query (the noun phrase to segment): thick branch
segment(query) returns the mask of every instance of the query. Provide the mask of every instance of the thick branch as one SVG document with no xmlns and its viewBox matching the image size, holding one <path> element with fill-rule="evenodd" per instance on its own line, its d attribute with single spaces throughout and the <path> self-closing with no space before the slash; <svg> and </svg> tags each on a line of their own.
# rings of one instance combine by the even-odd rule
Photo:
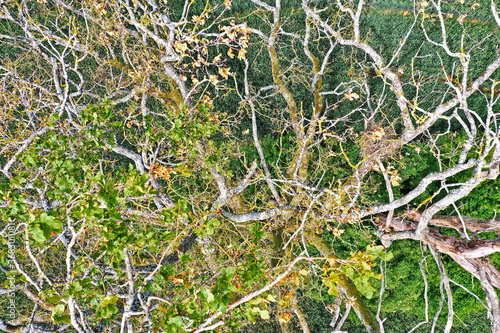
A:
<svg viewBox="0 0 500 333">
<path fill-rule="evenodd" d="M 500 252 L 500 239 L 470 239 L 472 240 L 463 239 L 457 236 L 446 236 L 442 234 L 437 230 L 433 228 L 430 228 L 427 234 L 422 237 L 422 241 L 435 247 L 439 252 L 449 254 L 455 254 L 465 258 L 478 258 L 485 257 L 493 253 Z M 400 218 L 394 218 L 392 225 L 394 231 L 399 232 L 414 232 L 417 228 L 418 224 L 414 222 Z M 418 236 L 413 233 L 408 233 L 407 238 L 419 239 Z M 385 217 L 379 217 L 379 225 L 381 220 L 385 222 Z M 391 238 L 391 235 L 385 235 L 384 238 L 387 239 Z"/>
<path fill-rule="evenodd" d="M 251 221 L 260 221 L 269 219 L 275 216 L 289 212 L 293 212 L 297 211 L 300 207 L 289 205 L 283 206 L 259 212 L 253 212 L 241 214 L 235 214 L 222 210 L 221 213 L 224 217 L 235 223 L 243 223 Z"/>
<path fill-rule="evenodd" d="M 257 163 L 258 162 L 254 161 L 248 171 L 244 178 L 236 187 L 229 189 L 226 184 L 226 180 L 224 176 L 218 172 L 214 167 L 209 169 L 212 176 L 215 180 L 218 186 L 220 192 L 219 196 L 212 205 L 212 209 L 217 209 L 225 205 L 227 202 L 229 200 L 243 191 L 250 185 L 250 181 L 251 177 L 255 174 L 257 167 Z"/>
<path fill-rule="evenodd" d="M 0 329 L 4 332 L 11 333 L 26 332 L 30 332 L 34 331 L 44 333 L 54 332 L 58 332 L 62 331 L 63 326 L 59 325 L 55 325 L 50 323 L 41 322 L 37 322 L 33 321 L 25 325 L 11 325 L 1 318 L 0 319 Z M 65 329 L 68 326 L 64 326 Z"/>
<path fill-rule="evenodd" d="M 343 274 L 340 274 L 338 283 L 340 288 L 352 302 L 352 305 L 356 313 L 369 333 L 379 333 L 380 329 L 376 319 L 364 302 L 361 295 L 351 279 L 347 276 Z M 322 238 L 313 232 L 307 232 L 306 238 L 316 247 L 323 257 L 330 258 L 337 258 L 330 245 L 325 242 Z"/>
<path fill-rule="evenodd" d="M 468 231 L 476 233 L 487 232 L 500 232 L 500 216 L 492 219 L 480 219 L 464 216 L 461 217 L 455 216 L 435 215 L 429 220 L 429 225 L 452 228 L 457 230 L 461 229 L 465 226 Z M 418 223 L 421 217 L 421 213 L 415 211 L 411 211 L 406 213 L 406 217 L 412 220 Z"/>
<path fill-rule="evenodd" d="M 396 234 L 384 234 L 380 237 L 383 244 L 390 244 L 393 240 L 400 239 L 412 239 L 419 240 L 426 245 L 430 245 L 439 252 L 448 255 L 461 266 L 476 278 L 481 279 L 480 272 L 482 270 L 487 274 L 490 281 L 495 287 L 500 289 L 500 273 L 487 258 L 482 258 L 492 253 L 500 252 L 500 240 L 467 240 L 454 236 L 445 236 L 435 229 L 431 228 L 422 238 L 418 238 L 415 234 L 417 223 L 401 218 L 393 218 L 392 223 L 392 227 Z M 375 222 L 382 229 L 385 225 L 385 216 L 380 216 Z"/>
</svg>

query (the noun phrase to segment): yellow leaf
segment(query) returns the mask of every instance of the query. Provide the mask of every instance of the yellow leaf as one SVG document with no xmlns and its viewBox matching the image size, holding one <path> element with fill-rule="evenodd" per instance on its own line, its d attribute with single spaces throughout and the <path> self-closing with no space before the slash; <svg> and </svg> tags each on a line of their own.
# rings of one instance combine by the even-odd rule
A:
<svg viewBox="0 0 500 333">
<path fill-rule="evenodd" d="M 371 139 L 374 140 L 378 140 L 384 137 L 385 133 L 385 130 L 381 127 L 376 127 L 371 134 Z"/>
<path fill-rule="evenodd" d="M 217 75 L 209 75 L 209 80 L 213 85 L 217 85 L 218 81 L 219 83 Z"/>
<path fill-rule="evenodd" d="M 203 14 L 199 16 L 192 16 L 192 21 L 196 24 L 203 25 L 206 21 L 205 17 Z"/>
<path fill-rule="evenodd" d="M 355 99 L 359 99 L 361 97 L 356 93 L 354 93 L 350 91 L 345 94 L 345 98 L 346 98 L 351 101 Z"/>
<path fill-rule="evenodd" d="M 175 278 L 171 278 L 172 282 L 177 285 L 185 283 L 184 282 L 184 280 L 182 279 Z"/>
<path fill-rule="evenodd" d="M 399 186 L 402 180 L 398 174 L 398 172 L 397 170 L 393 170 L 390 175 L 390 181 L 393 186 Z"/>
<path fill-rule="evenodd" d="M 105 14 L 106 12 L 106 4 L 104 3 L 97 3 L 99 4 L 95 4 L 94 7 L 98 13 L 99 12 L 101 14 Z"/>
<path fill-rule="evenodd" d="M 272 295 L 269 295 L 268 294 L 267 299 L 269 302 L 273 302 L 273 303 L 277 302 L 276 298 Z"/>
<path fill-rule="evenodd" d="M 158 164 L 155 164 L 150 167 L 149 171 L 154 178 L 158 178 L 159 177 L 163 178 L 168 179 L 170 178 L 170 174 L 175 174 L 176 172 L 175 170 L 167 168 L 163 166 Z"/>
<path fill-rule="evenodd" d="M 239 60 L 243 60 L 245 59 L 245 55 L 247 51 L 246 49 L 240 49 L 238 52 L 238 58 Z"/>
<path fill-rule="evenodd" d="M 339 237 L 343 234 L 345 230 L 341 229 L 335 227 L 332 231 L 334 235 L 334 236 Z"/>
<path fill-rule="evenodd" d="M 181 53 L 184 53 L 188 48 L 186 44 L 181 42 L 175 42 L 174 46 L 175 50 Z"/>
<path fill-rule="evenodd" d="M 261 310 L 260 312 L 259 310 L 260 317 L 265 320 L 269 320 L 270 318 L 269 312 L 266 310 Z"/>
<path fill-rule="evenodd" d="M 308 270 L 303 269 L 299 271 L 299 274 L 303 276 L 307 276 L 308 275 L 310 271 Z"/>
<path fill-rule="evenodd" d="M 220 67 L 218 71 L 220 75 L 224 77 L 226 79 L 228 79 L 228 77 L 230 74 L 229 68 L 224 67 Z"/>
<path fill-rule="evenodd" d="M 425 1 L 422 1 L 418 3 L 417 2 L 417 6 L 422 7 L 420 8 L 424 8 L 428 6 L 429 4 L 428 2 L 424 0 Z"/>
<path fill-rule="evenodd" d="M 281 314 L 279 318 L 279 322 L 286 323 L 288 323 L 291 319 L 294 316 L 290 313 L 286 312 L 282 314 Z"/>
</svg>

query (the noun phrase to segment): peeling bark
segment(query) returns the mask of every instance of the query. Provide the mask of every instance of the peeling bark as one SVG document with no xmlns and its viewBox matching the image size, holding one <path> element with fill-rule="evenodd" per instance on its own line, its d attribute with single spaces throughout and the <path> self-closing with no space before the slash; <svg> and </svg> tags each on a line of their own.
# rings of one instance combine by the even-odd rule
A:
<svg viewBox="0 0 500 333">
<path fill-rule="evenodd" d="M 435 226 L 452 228 L 457 230 L 462 229 L 465 227 L 468 231 L 476 233 L 487 232 L 500 232 L 500 217 L 489 219 L 479 219 L 465 216 L 461 217 L 456 216 L 434 215 L 428 224 Z M 415 222 L 419 222 L 421 215 L 419 212 L 411 211 L 406 213 L 406 217 Z"/>
<path fill-rule="evenodd" d="M 401 218 L 393 218 L 391 225 L 395 234 L 383 234 L 380 238 L 383 243 L 398 239 L 411 239 L 420 240 L 426 245 L 431 246 L 441 253 L 449 255 L 458 264 L 481 281 L 485 275 L 492 285 L 500 290 L 500 273 L 486 256 L 492 253 L 500 252 L 500 239 L 489 240 L 481 239 L 473 239 L 469 240 L 454 236 L 446 236 L 442 234 L 435 228 L 430 228 L 423 238 L 418 238 L 415 233 L 417 227 L 417 223 Z M 436 220 L 436 225 L 456 228 L 456 219 L 451 217 L 445 218 L 441 216 L 436 219 L 431 219 L 429 224 L 433 225 Z M 385 225 L 385 216 L 380 216 L 375 223 L 382 229 Z M 450 225 L 444 225 L 443 221 L 450 221 Z M 477 220 L 473 224 L 477 229 Z M 471 218 L 467 219 L 476 220 Z"/>
</svg>

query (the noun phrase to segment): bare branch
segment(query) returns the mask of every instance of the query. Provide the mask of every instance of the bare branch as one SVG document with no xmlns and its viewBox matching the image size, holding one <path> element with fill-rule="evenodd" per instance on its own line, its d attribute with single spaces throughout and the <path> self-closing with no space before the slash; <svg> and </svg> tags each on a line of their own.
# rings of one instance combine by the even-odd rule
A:
<svg viewBox="0 0 500 333">
<path fill-rule="evenodd" d="M 285 205 L 277 208 L 273 208 L 265 211 L 259 212 L 253 212 L 242 214 L 235 214 L 222 210 L 221 213 L 224 217 L 235 223 L 243 223 L 251 221 L 259 221 L 266 220 L 278 215 L 297 211 L 299 208 L 296 206 L 289 205 Z"/>
<path fill-rule="evenodd" d="M 448 178 L 465 170 L 469 169 L 475 165 L 477 161 L 470 159 L 467 163 L 461 164 L 456 165 L 447 170 L 440 172 L 431 173 L 424 177 L 420 182 L 414 189 L 404 196 L 389 203 L 381 205 L 371 207 L 364 210 L 360 212 L 360 217 L 363 217 L 384 212 L 398 208 L 408 204 L 414 199 L 425 191 L 427 187 L 433 182 L 437 180 L 443 180 Z"/>
</svg>

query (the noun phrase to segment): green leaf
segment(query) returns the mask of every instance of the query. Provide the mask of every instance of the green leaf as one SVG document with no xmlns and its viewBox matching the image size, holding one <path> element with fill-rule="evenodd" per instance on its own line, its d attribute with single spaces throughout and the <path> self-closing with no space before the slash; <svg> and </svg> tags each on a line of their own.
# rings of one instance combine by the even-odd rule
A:
<svg viewBox="0 0 500 333">
<path fill-rule="evenodd" d="M 221 222 L 217 219 L 213 218 L 208 221 L 208 225 L 212 227 L 216 227 L 220 226 Z"/>
<path fill-rule="evenodd" d="M 43 290 L 40 294 L 41 297 L 51 304 L 57 304 L 61 301 L 62 297 L 55 292 L 54 290 L 48 289 L 47 290 Z"/>
<path fill-rule="evenodd" d="M 118 307 L 115 305 L 118 300 L 118 296 L 112 295 L 104 298 L 99 305 L 97 311 L 96 316 L 100 318 L 110 318 L 119 311 Z"/>
<path fill-rule="evenodd" d="M 379 258 L 384 261 L 388 261 L 392 259 L 394 255 L 390 252 L 386 252 L 384 251 L 384 247 L 381 245 L 376 246 L 372 246 L 368 245 L 366 249 L 366 254 L 376 256 L 374 257 Z"/>
<path fill-rule="evenodd" d="M 52 315 L 59 315 L 63 314 L 65 309 L 65 305 L 63 304 L 59 304 L 55 306 L 52 312 Z"/>
<path fill-rule="evenodd" d="M 260 310 L 259 313 L 261 318 L 265 320 L 269 320 L 270 318 L 270 316 L 268 310 Z"/>
<path fill-rule="evenodd" d="M 166 333 L 178 333 L 185 332 L 185 327 L 183 317 L 179 316 L 174 316 L 176 317 L 170 317 L 166 323 L 165 330 Z"/>
<path fill-rule="evenodd" d="M 323 278 L 323 283 L 329 288 L 328 290 L 328 294 L 334 296 L 338 296 L 337 285 L 340 281 L 340 278 L 339 273 L 335 273 L 331 272 L 327 277 Z"/>
<path fill-rule="evenodd" d="M 44 224 L 56 230 L 62 231 L 62 221 L 58 220 L 51 216 L 50 216 L 45 212 L 44 212 L 40 214 L 40 220 L 41 224 Z"/>
<path fill-rule="evenodd" d="M 54 323 L 57 324 L 61 323 L 66 324 L 70 324 L 70 316 L 66 314 L 67 315 L 64 314 L 66 309 L 64 304 L 57 304 L 52 311 L 51 318 Z"/>
<path fill-rule="evenodd" d="M 103 306 L 113 305 L 118 301 L 118 297 L 114 295 L 112 295 L 104 298 L 101 304 Z"/>
<path fill-rule="evenodd" d="M 251 312 L 259 314 L 259 315 L 262 319 L 266 320 L 270 319 L 270 316 L 268 310 L 263 310 L 257 307 L 253 307 L 252 309 L 251 307 Z"/>
<path fill-rule="evenodd" d="M 208 303 L 210 303 L 214 301 L 214 295 L 206 288 L 202 286 L 200 290 L 201 293 L 204 297 Z"/>
<path fill-rule="evenodd" d="M 49 215 L 45 212 L 40 214 L 38 223 L 35 223 L 30 226 L 30 232 L 34 240 L 38 242 L 42 242 L 48 240 L 55 233 L 61 233 L 63 224 L 62 221 L 55 218 Z M 30 216 L 31 221 L 32 216 Z"/>
<path fill-rule="evenodd" d="M 32 225 L 30 229 L 30 232 L 33 238 L 36 242 L 42 242 L 48 240 L 50 237 L 50 230 L 37 223 L 37 224 Z"/>
</svg>

